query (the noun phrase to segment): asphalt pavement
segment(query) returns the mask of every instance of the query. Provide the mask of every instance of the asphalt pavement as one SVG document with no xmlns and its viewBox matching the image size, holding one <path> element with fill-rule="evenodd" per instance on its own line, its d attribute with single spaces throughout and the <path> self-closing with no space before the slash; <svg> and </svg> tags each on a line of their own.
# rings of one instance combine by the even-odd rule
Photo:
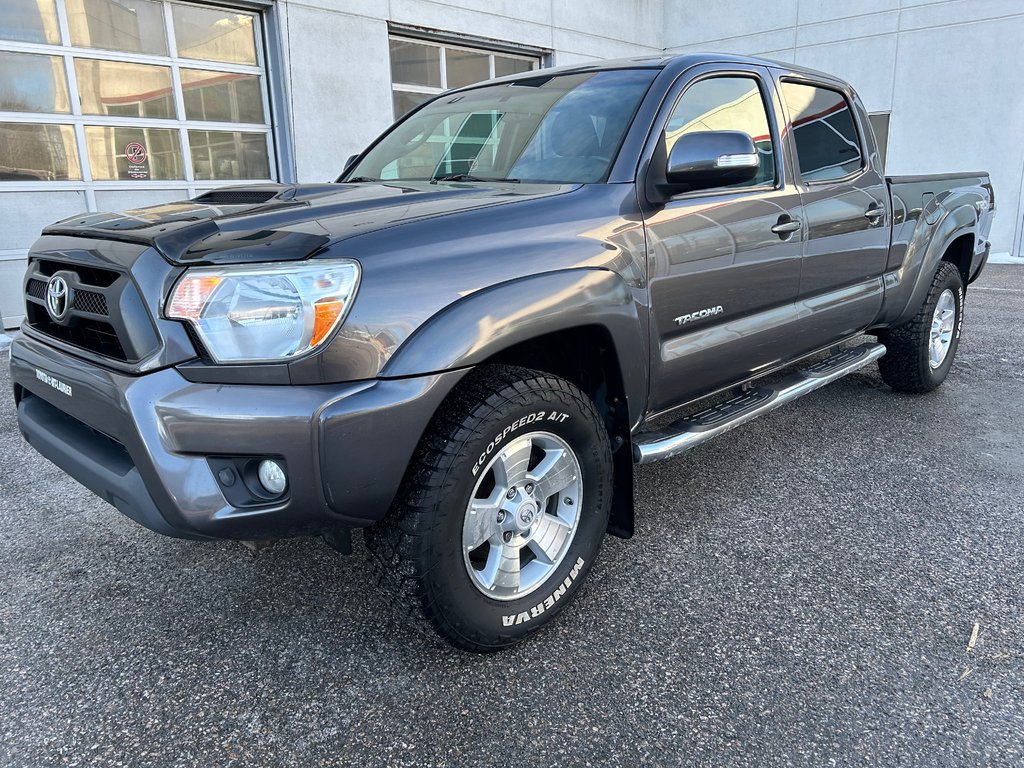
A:
<svg viewBox="0 0 1024 768">
<path fill-rule="evenodd" d="M 510 652 L 484 657 L 454 651 L 399 622 L 376 586 L 362 544 L 346 559 L 315 539 L 286 541 L 255 554 L 234 543 L 194 543 L 159 537 L 121 516 L 29 449 L 17 432 L 5 366 L 0 381 L 0 766 L 436 765 L 441 766 L 915 765 L 1024 765 L 1024 329 L 1024 267 L 993 265 L 970 291 L 960 353 L 949 380 L 938 392 L 916 397 L 888 391 L 871 367 L 673 461 L 641 468 L 637 480 L 637 535 L 628 541 L 609 538 L 580 598 L 552 629 Z"/>
</svg>

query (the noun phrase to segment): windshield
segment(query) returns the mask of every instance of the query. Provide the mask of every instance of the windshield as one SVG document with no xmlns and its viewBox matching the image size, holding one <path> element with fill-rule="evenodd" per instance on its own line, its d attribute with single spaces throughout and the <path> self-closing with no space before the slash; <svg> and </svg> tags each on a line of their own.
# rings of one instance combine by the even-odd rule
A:
<svg viewBox="0 0 1024 768">
<path fill-rule="evenodd" d="M 443 95 L 395 126 L 365 157 L 345 174 L 345 180 L 435 180 L 458 177 L 463 180 L 584 183 L 601 181 L 606 175 L 638 105 L 658 71 L 637 69 L 540 76 Z"/>
</svg>

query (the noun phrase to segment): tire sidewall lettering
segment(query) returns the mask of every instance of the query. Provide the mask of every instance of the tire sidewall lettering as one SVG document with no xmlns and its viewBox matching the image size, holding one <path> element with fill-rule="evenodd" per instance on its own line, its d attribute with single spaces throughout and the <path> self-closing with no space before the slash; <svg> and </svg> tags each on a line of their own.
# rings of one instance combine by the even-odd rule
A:
<svg viewBox="0 0 1024 768">
<path fill-rule="evenodd" d="M 567 606 L 584 581 L 604 537 L 611 496 L 610 462 L 604 468 L 602 456 L 608 449 L 593 430 L 604 428 L 585 416 L 575 401 L 550 398 L 550 393 L 543 403 L 518 402 L 509 406 L 500 420 L 487 419 L 478 426 L 475 437 L 467 441 L 464 455 L 468 460 L 449 492 L 453 509 L 441 534 L 444 567 L 432 569 L 431 574 L 450 601 L 449 605 L 482 631 L 525 636 L 544 625 Z M 521 597 L 510 600 L 497 600 L 481 592 L 466 572 L 462 552 L 462 530 L 465 506 L 484 469 L 507 443 L 532 432 L 549 432 L 565 440 L 575 452 L 583 473 L 583 507 L 576 534 L 563 561 L 540 587 Z"/>
<path fill-rule="evenodd" d="M 472 476 L 476 477 L 489 460 L 496 449 L 507 441 L 508 437 L 526 426 L 540 422 L 552 422 L 559 425 L 570 418 L 570 414 L 563 411 L 556 411 L 536 410 L 509 423 L 490 440 L 486 447 L 479 455 L 471 469 Z"/>
</svg>

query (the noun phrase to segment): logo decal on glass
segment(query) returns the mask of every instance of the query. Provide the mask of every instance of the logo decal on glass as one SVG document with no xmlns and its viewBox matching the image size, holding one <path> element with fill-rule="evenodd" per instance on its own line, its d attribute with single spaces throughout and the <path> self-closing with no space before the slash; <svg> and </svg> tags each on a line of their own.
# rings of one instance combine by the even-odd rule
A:
<svg viewBox="0 0 1024 768">
<path fill-rule="evenodd" d="M 149 168 L 146 162 L 148 158 L 148 152 L 146 148 L 143 144 L 137 142 L 133 142 L 126 145 L 124 152 L 125 157 L 128 163 L 128 176 L 134 179 L 149 179 Z"/>
</svg>

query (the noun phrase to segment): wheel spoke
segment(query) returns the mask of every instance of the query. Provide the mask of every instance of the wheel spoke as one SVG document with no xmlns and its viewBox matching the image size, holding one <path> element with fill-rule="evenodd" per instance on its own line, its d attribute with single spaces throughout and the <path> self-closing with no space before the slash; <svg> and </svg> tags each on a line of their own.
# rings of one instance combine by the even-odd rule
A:
<svg viewBox="0 0 1024 768">
<path fill-rule="evenodd" d="M 566 451 L 559 449 L 552 449 L 547 451 L 543 459 L 530 473 L 530 478 L 535 486 L 534 497 L 543 502 L 551 496 L 563 490 L 577 479 L 576 474 L 575 463 Z"/>
<path fill-rule="evenodd" d="M 497 462 L 493 465 L 498 485 L 502 485 L 507 489 L 521 483 L 526 478 L 533 446 L 531 438 L 525 437 L 517 440 L 500 453 Z"/>
<path fill-rule="evenodd" d="M 561 552 L 565 542 L 571 531 L 570 525 L 554 515 L 542 514 L 536 526 L 533 537 L 529 543 L 529 547 L 540 561 L 552 565 Z"/>
<path fill-rule="evenodd" d="M 944 332 L 952 332 L 954 324 L 954 319 L 955 315 L 954 310 L 950 309 L 945 311 L 940 319 L 940 329 Z"/>
<path fill-rule="evenodd" d="M 520 548 L 503 544 L 499 546 L 492 545 L 486 564 L 480 575 L 483 582 L 488 588 L 518 589 L 520 582 Z"/>
<path fill-rule="evenodd" d="M 504 495 L 504 488 L 496 486 L 490 497 L 483 499 L 473 499 L 464 520 L 463 533 L 463 544 L 468 552 L 474 551 L 498 533 L 496 518 Z"/>
</svg>

